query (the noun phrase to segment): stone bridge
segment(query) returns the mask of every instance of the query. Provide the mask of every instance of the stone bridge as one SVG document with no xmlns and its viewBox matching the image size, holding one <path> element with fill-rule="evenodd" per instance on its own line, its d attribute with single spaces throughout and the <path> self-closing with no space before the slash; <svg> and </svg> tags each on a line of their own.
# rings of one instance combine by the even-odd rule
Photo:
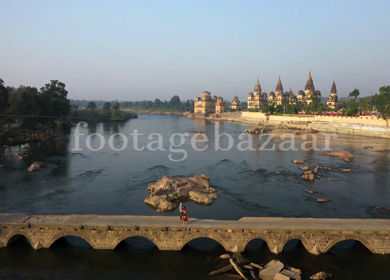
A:
<svg viewBox="0 0 390 280">
<path fill-rule="evenodd" d="M 360 219 L 325 219 L 303 218 L 252 218 L 246 217 L 236 221 L 229 221 L 190 219 L 189 225 L 182 225 L 178 217 L 158 216 L 101 216 L 97 215 L 43 216 L 31 216 L 23 214 L 0 214 L 0 247 L 8 246 L 17 236 L 24 236 L 35 249 L 48 248 L 58 239 L 65 236 L 76 236 L 84 239 L 95 249 L 113 249 L 122 241 L 128 238 L 137 236 L 146 238 L 153 242 L 160 250 L 180 250 L 190 241 L 199 238 L 209 238 L 215 240 L 224 247 L 226 251 L 240 252 L 245 250 L 246 246 L 253 239 L 263 239 L 272 253 L 280 253 L 285 245 L 289 240 L 298 239 L 310 253 L 315 254 L 326 253 L 332 246 L 341 241 L 350 239 L 358 241 L 375 254 L 390 254 L 390 220 Z"/>
</svg>

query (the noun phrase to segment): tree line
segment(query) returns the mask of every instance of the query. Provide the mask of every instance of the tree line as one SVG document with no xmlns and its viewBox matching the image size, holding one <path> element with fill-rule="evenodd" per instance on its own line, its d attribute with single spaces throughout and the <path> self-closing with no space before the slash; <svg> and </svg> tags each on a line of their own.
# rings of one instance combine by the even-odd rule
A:
<svg viewBox="0 0 390 280">
<path fill-rule="evenodd" d="M 194 101 L 192 100 L 181 101 L 179 95 L 175 95 L 168 101 L 163 101 L 157 98 L 153 101 L 148 100 L 140 101 L 127 101 L 121 102 L 121 107 L 125 109 L 130 109 L 138 111 L 171 112 L 194 112 Z"/>
<path fill-rule="evenodd" d="M 79 105 L 73 104 L 71 107 L 70 117 L 73 119 L 78 120 L 94 121 L 101 120 L 124 121 L 127 121 L 131 119 L 137 118 L 139 116 L 133 111 L 120 111 L 120 104 L 117 100 L 112 102 L 104 102 L 101 109 L 98 109 L 95 101 L 88 101 L 86 108 L 80 108 Z"/>
<path fill-rule="evenodd" d="M 7 125 L 9 129 L 15 123 L 18 128 L 32 130 L 63 129 L 71 126 L 70 119 L 79 120 L 92 120 L 105 119 L 119 121 L 126 121 L 132 118 L 136 118 L 137 114 L 133 112 L 126 112 L 120 111 L 120 105 L 117 100 L 112 106 L 111 103 L 105 105 L 104 109 L 97 109 L 96 104 L 87 110 L 80 110 L 76 104 L 71 106 L 71 102 L 68 98 L 68 92 L 65 84 L 57 80 L 52 80 L 39 89 L 35 87 L 22 85 L 17 88 L 5 85 L 4 81 L 0 77 L 0 130 Z"/>
<path fill-rule="evenodd" d="M 123 101 L 119 102 L 120 108 L 123 109 L 129 109 L 135 111 L 168 112 L 194 112 L 194 100 L 181 101 L 179 95 L 175 95 L 168 101 L 163 101 L 157 98 L 153 101 L 149 100 L 139 101 Z M 94 100 L 90 101 L 84 100 L 71 100 L 71 104 L 79 106 L 79 108 L 90 108 L 90 103 L 93 102 L 96 106 L 96 108 L 103 109 L 105 104 L 109 102 L 102 100 Z M 113 104 L 119 101 L 112 101 L 109 103 Z"/>
<path fill-rule="evenodd" d="M 0 121 L 1 125 L 8 124 L 8 127 L 14 123 L 18 124 L 21 128 L 31 129 L 42 128 L 46 129 L 51 128 L 62 127 L 69 124 L 69 121 L 64 117 L 67 117 L 70 111 L 70 102 L 67 97 L 68 93 L 65 84 L 57 80 L 52 80 L 39 89 L 35 87 L 21 85 L 17 88 L 9 86 L 5 86 L 4 81 L 0 78 Z"/>
</svg>

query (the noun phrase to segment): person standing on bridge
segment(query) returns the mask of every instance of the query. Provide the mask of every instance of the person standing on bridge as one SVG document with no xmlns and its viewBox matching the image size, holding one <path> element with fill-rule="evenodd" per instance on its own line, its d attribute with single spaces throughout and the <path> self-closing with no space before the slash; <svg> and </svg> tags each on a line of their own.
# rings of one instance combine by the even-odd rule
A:
<svg viewBox="0 0 390 280">
<path fill-rule="evenodd" d="M 182 206 L 182 220 L 183 224 L 187 224 L 188 220 L 188 218 L 185 206 Z"/>
</svg>

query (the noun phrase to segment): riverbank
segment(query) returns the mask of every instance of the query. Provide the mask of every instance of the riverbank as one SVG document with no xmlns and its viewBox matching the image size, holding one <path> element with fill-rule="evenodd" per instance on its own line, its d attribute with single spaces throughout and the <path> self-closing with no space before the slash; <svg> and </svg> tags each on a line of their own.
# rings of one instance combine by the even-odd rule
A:
<svg viewBox="0 0 390 280">
<path fill-rule="evenodd" d="M 384 138 L 390 139 L 390 127 L 388 127 L 385 120 L 374 117 L 337 117 L 315 116 L 309 116 L 287 115 L 281 116 L 267 115 L 262 113 L 250 112 L 236 112 L 232 113 L 224 113 L 207 117 L 204 119 L 213 120 L 226 121 L 240 123 L 248 125 L 264 125 L 279 128 L 297 130 L 315 129 L 321 132 L 341 134 L 365 136 L 369 137 Z M 191 117 L 199 117 L 193 114 L 192 114 Z"/>
<path fill-rule="evenodd" d="M 45 132 L 27 132 L 22 130 L 14 129 L 12 130 L 8 130 L 1 132 L 0 133 L 0 146 L 8 146 L 23 145 L 23 144 L 39 142 L 45 140 L 53 139 L 60 136 L 64 135 L 63 131 L 58 130 Z"/>
<path fill-rule="evenodd" d="M 135 112 L 139 115 L 149 114 L 156 115 L 172 115 L 187 116 L 188 113 L 184 112 L 172 111 L 173 112 L 167 111 L 159 111 L 141 110 L 137 110 L 123 109 L 121 110 L 126 112 L 130 111 Z"/>
</svg>

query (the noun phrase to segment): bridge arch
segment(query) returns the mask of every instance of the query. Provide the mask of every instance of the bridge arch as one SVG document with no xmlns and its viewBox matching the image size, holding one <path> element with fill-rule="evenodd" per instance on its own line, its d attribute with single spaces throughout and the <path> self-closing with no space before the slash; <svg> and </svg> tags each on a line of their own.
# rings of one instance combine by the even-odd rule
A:
<svg viewBox="0 0 390 280">
<path fill-rule="evenodd" d="M 288 242 L 292 240 L 297 240 L 301 241 L 301 242 L 307 251 L 310 252 L 313 246 L 311 246 L 309 241 L 303 237 L 299 235 L 292 235 L 294 236 L 290 236 L 283 241 L 281 245 L 281 251 L 282 251 Z"/>
<path fill-rule="evenodd" d="M 111 246 L 112 249 L 114 249 L 123 241 L 128 238 L 135 237 L 142 237 L 147 239 L 157 246 L 158 249 L 162 250 L 162 248 L 159 241 L 155 238 L 145 233 L 137 232 L 138 233 L 132 232 L 128 233 L 127 233 L 120 236 L 114 240 Z"/>
<path fill-rule="evenodd" d="M 256 234 L 247 239 L 243 242 L 243 250 L 245 250 L 245 249 L 252 240 L 258 239 L 262 239 L 267 245 L 271 252 L 274 246 L 270 241 L 266 235 L 258 234 Z"/>
<path fill-rule="evenodd" d="M 65 232 L 60 232 L 56 234 L 49 239 L 46 244 L 46 247 L 49 248 L 54 244 L 54 242 L 63 237 L 69 236 L 73 236 L 78 237 L 82 239 L 88 243 L 92 248 L 96 249 L 91 241 L 88 237 L 88 236 L 76 231 L 67 231 Z"/>
<path fill-rule="evenodd" d="M 178 246 L 178 250 L 184 249 L 183 248 L 184 246 L 191 241 L 200 238 L 208 238 L 213 240 L 217 242 L 227 251 L 231 251 L 232 247 L 231 249 L 228 244 L 221 238 L 218 236 L 213 234 L 201 233 L 198 233 L 187 236 Z"/>
<path fill-rule="evenodd" d="M 334 239 L 327 244 L 323 250 L 323 254 L 324 253 L 328 252 L 330 248 L 331 248 L 338 243 L 342 241 L 349 240 L 359 241 L 362 244 L 367 248 L 370 252 L 375 253 L 375 250 L 376 251 L 374 247 L 368 240 L 363 237 L 356 235 L 343 235 Z"/>
<path fill-rule="evenodd" d="M 25 232 L 17 231 L 15 231 L 8 235 L 5 240 L 4 243 L 5 246 L 9 246 L 12 239 L 13 238 L 17 236 L 22 236 L 28 240 L 30 244 L 31 248 L 33 246 L 33 242 L 30 235 Z"/>
</svg>

